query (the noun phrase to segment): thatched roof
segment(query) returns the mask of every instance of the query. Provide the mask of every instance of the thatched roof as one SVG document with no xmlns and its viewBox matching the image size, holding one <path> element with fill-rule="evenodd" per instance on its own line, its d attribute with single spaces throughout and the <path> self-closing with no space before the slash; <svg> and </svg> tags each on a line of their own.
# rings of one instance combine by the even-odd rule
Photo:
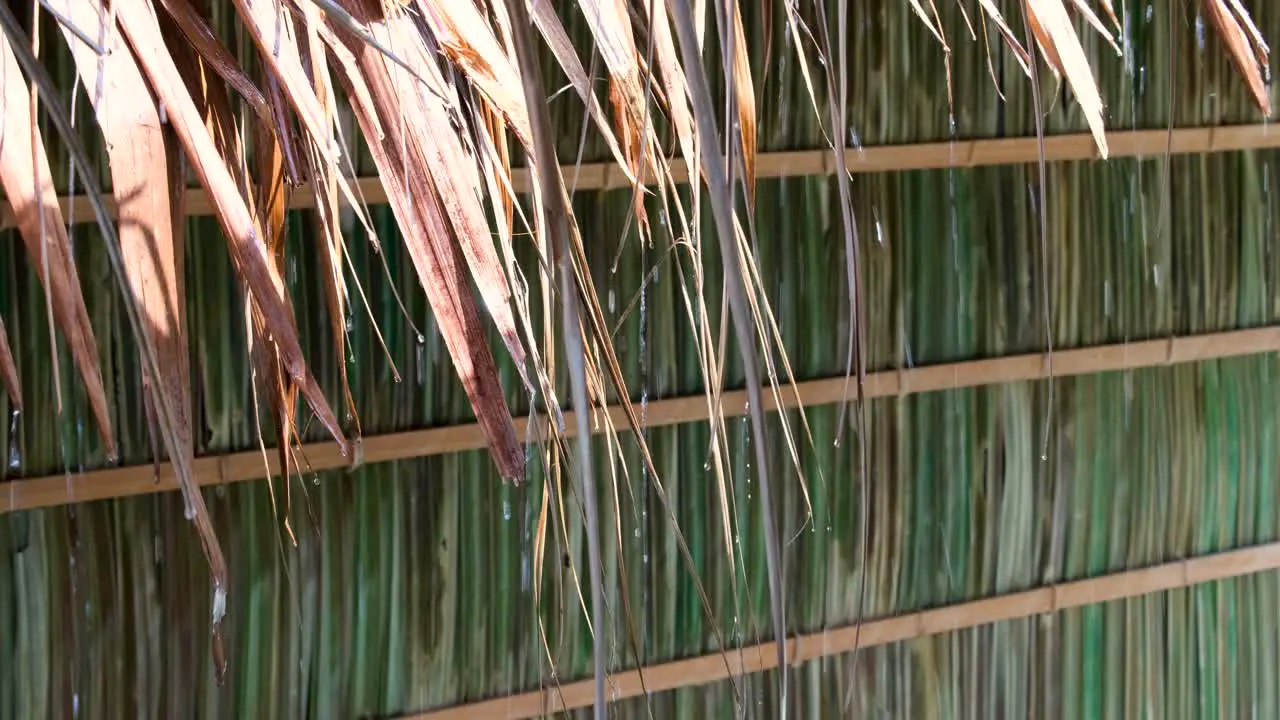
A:
<svg viewBox="0 0 1280 720">
<path fill-rule="evenodd" d="M 1061 0 L 1029 0 L 1043 45 L 1039 99 L 999 34 L 996 10 L 1024 46 L 1021 3 L 887 3 L 843 15 L 836 5 L 743 4 L 740 44 L 754 104 L 726 108 L 715 2 L 708 4 L 704 53 L 710 93 L 698 90 L 691 58 L 646 56 L 649 37 L 677 36 L 683 3 L 536 3 L 543 103 L 529 103 L 505 67 L 536 78 L 502 6 L 421 1 L 383 17 L 379 3 L 286 3 L 298 27 L 324 22 L 334 77 L 318 80 L 304 36 L 284 55 L 265 57 L 238 23 L 270 27 L 274 3 L 162 1 L 160 18 L 203 17 L 246 72 L 199 95 L 198 71 L 212 51 L 156 42 L 144 2 L 117 0 L 119 32 L 107 82 L 156 94 L 126 107 L 79 93 L 77 123 L 108 201 L 93 210 L 55 127 L 41 125 L 52 188 L 32 194 L 29 66 L 4 65 L 6 231 L 0 249 L 0 315 L 14 362 L 0 410 L 23 406 L 0 439 L 0 658 L 0 716 L 378 716 L 432 710 L 517 716 L 592 705 L 599 685 L 625 715 L 779 715 L 779 702 L 804 713 L 934 717 L 1277 714 L 1276 476 L 1280 271 L 1275 245 L 1277 136 L 1258 114 L 1269 102 L 1250 25 L 1217 0 L 1184 17 L 1115 7 L 1120 55 L 1078 15 L 1080 46 L 1107 110 L 1090 125 L 1088 89 L 1057 19 Z M 99 62 L 88 23 L 96 2 L 49 0 L 68 26 L 42 13 L 40 61 L 65 105 L 76 76 Z M 561 89 L 566 62 L 545 50 L 555 15 L 586 71 L 612 78 L 599 119 L 583 132 L 584 102 Z M 693 119 L 749 136 L 732 167 L 759 178 L 732 198 L 711 152 L 727 140 Z M 1280 37 L 1280 7 L 1254 2 L 1251 17 L 1264 37 Z M 584 351 L 565 343 L 564 299 L 583 316 Z M 847 116 L 834 128 L 828 94 L 848 68 Z M 8 15 L 5 38 L 18 59 L 32 19 Z M 789 683 L 775 673 L 777 624 L 786 624 Z M 556 232 L 559 182 L 570 187 L 572 227 Z M 361 124 L 347 105 L 361 81 L 374 89 Z M 749 263 L 723 262 L 737 220 Z M 845 244 L 857 227 L 856 297 L 851 298 Z M 677 86 L 692 137 L 670 101 L 677 67 L 690 86 Z M 350 209 L 341 182 L 368 201 L 367 223 Z M 494 54 L 468 54 L 461 38 L 492 38 Z M 851 335 L 865 380 L 846 383 Z M 696 162 L 707 184 L 695 199 L 683 182 Z M 309 183 L 281 198 L 294 162 Z M 445 100 L 401 91 L 419 82 L 445 91 Z M 587 473 L 574 436 L 595 435 Z M 350 166 L 332 163 L 336 121 Z M 1068 86 L 1054 87 L 1045 60 L 1064 70 Z M 654 189 L 638 203 L 627 173 Z M 187 190 L 178 156 L 197 169 Z M 844 62 L 835 33 L 847 22 Z"/>
</svg>

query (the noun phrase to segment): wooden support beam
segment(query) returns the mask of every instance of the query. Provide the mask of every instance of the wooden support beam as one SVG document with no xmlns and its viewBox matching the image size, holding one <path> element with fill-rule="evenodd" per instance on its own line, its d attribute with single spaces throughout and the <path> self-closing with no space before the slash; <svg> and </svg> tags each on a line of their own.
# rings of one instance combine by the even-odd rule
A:
<svg viewBox="0 0 1280 720">
<path fill-rule="evenodd" d="M 788 665 L 792 667 L 821 658 L 847 653 L 858 647 L 872 647 L 1005 621 L 1042 615 L 1276 569 L 1280 569 L 1280 542 L 1252 547 L 1002 595 L 865 622 L 860 626 L 846 626 L 792 638 L 788 644 Z M 772 641 L 743 648 L 643 667 L 643 689 L 640 670 L 632 670 L 609 675 L 607 684 L 610 699 L 617 700 L 682 688 L 700 686 L 744 674 L 770 670 L 777 666 L 776 646 Z M 411 716 L 414 720 L 511 719 L 535 717 L 593 705 L 593 680 L 589 679 L 540 690 L 467 704 Z"/>
<path fill-rule="evenodd" d="M 1055 351 L 1052 368 L 1053 377 L 1067 377 L 1280 351 L 1280 325 L 1251 329 Z M 0 482 L 0 513 L 177 490 L 171 465 L 161 464 L 158 482 L 152 464 Z M 1035 353 L 870 373 L 865 380 L 865 396 L 877 398 L 1048 378 L 1051 372 L 1045 354 Z M 485 448 L 484 436 L 475 423 L 364 437 L 358 455 L 363 463 L 410 459 Z M 200 484 L 208 486 L 261 479 L 279 472 L 275 453 L 269 453 L 265 464 L 260 450 L 201 457 L 194 464 Z M 648 428 L 708 420 L 707 400 L 702 394 L 650 401 L 643 421 Z M 783 409 L 838 403 L 844 398 L 844 376 L 797 383 L 794 389 L 783 387 Z M 342 457 L 332 441 L 305 444 L 301 450 L 304 462 L 317 471 L 351 466 L 352 458 Z M 736 417 L 744 414 L 746 390 L 723 392 L 723 416 Z M 626 418 L 621 406 L 607 409 L 616 427 L 626 427 Z M 573 435 L 573 412 L 565 413 L 566 432 Z M 528 418 L 516 418 L 517 433 L 525 434 Z M 779 409 L 771 393 L 766 393 L 767 411 Z M 592 417 L 593 432 L 601 432 L 603 417 Z"/>
<path fill-rule="evenodd" d="M 1039 162 L 1039 144 L 1033 136 L 854 148 L 843 151 L 850 173 L 871 173 L 956 167 L 963 168 Z M 1175 155 L 1280 148 L 1280 128 L 1265 124 L 1174 129 L 1170 150 Z M 831 149 L 769 152 L 757 155 L 757 174 L 760 179 L 834 174 L 837 165 Z M 1107 136 L 1111 157 L 1162 157 L 1170 140 L 1167 129 L 1110 132 Z M 613 162 L 604 162 L 562 167 L 567 176 L 577 176 L 577 188 L 585 191 L 626 187 L 626 177 Z M 1096 145 L 1088 133 L 1048 136 L 1045 140 L 1045 159 L 1050 162 L 1097 159 Z M 64 217 L 92 223 L 94 216 L 84 195 L 60 198 Z M 188 189 L 184 206 L 189 216 L 213 215 L 212 203 L 202 188 Z M 386 193 L 377 177 L 363 177 L 356 182 L 366 202 L 372 205 L 387 203 Z M 314 208 L 314 194 L 303 188 L 291 194 L 290 207 L 296 209 Z M 518 192 L 527 192 L 532 186 L 527 168 L 512 169 L 512 183 Z M 680 158 L 669 160 L 672 174 L 677 182 L 688 182 L 688 169 Z M 6 202 L 0 212 L 0 228 L 12 228 L 12 214 Z M 107 205 L 113 219 L 118 209 L 114 197 L 108 194 Z"/>
</svg>

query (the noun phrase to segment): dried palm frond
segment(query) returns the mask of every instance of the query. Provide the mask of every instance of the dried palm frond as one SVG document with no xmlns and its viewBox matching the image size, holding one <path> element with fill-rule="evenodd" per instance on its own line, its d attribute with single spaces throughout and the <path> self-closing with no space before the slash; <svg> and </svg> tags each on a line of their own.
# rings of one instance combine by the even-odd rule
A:
<svg viewBox="0 0 1280 720">
<path fill-rule="evenodd" d="M 1054 75 L 1065 78 L 1072 89 L 1103 157 L 1107 156 L 1103 103 L 1097 84 L 1067 9 L 1066 0 L 1022 0 L 1022 7 L 1036 43 Z M 1269 48 L 1241 0 L 1204 0 L 1202 4 L 1228 50 L 1233 63 L 1248 86 L 1259 109 L 1268 117 L 1272 113 L 1268 87 Z M 1027 51 L 1012 32 L 994 0 L 978 0 L 983 15 L 993 22 L 1024 72 L 1031 74 Z M 1086 0 L 1071 0 L 1070 6 L 1121 55 L 1122 50 Z M 945 47 L 945 39 L 923 11 L 916 0 L 908 0 L 929 29 Z M 1110 2 L 1105 0 L 1100 5 L 1118 30 L 1122 26 Z"/>
<path fill-rule="evenodd" d="M 65 335 L 89 396 L 94 415 L 109 455 L 115 453 L 115 443 L 94 333 L 90 325 L 62 213 L 57 202 L 52 173 L 41 133 L 30 114 L 34 107 L 31 92 L 22 76 L 14 48 L 6 36 L 0 37 L 0 119 L 6 131 L 0 144 L 0 185 L 8 199 L 29 258 L 39 272 L 55 322 Z"/>
<path fill-rule="evenodd" d="M 9 397 L 11 406 L 20 413 L 23 405 L 21 385 L 16 365 L 3 321 L 0 319 L 0 378 Z"/>
<path fill-rule="evenodd" d="M 1247 10 L 1239 0 L 1204 0 L 1203 5 L 1207 14 L 1228 50 L 1233 63 L 1244 80 L 1260 110 L 1267 116 L 1271 115 L 1271 102 L 1268 90 L 1269 78 L 1269 48 Z"/>
<path fill-rule="evenodd" d="M 585 248 L 597 241 L 575 218 L 550 131 L 552 103 L 539 88 L 546 69 L 562 73 L 601 155 L 614 161 L 647 245 L 662 237 L 678 249 L 696 287 L 682 286 L 716 436 L 711 439 L 727 565 L 744 573 L 730 541 L 737 512 L 718 386 L 732 361 L 723 350 L 731 324 L 749 391 L 754 473 L 759 477 L 769 605 L 782 664 L 787 661 L 786 560 L 774 497 L 784 486 L 768 452 L 763 385 L 793 366 L 781 353 L 782 323 L 769 306 L 753 225 L 757 199 L 755 158 L 766 94 L 753 69 L 751 10 L 731 1 L 582 0 L 572 15 L 548 0 L 519 4 L 438 0 L 192 0 L 48 0 L 94 107 L 119 207 L 119 281 L 140 321 L 135 331 L 169 455 L 175 461 L 218 587 L 217 618 L 226 596 L 223 563 L 191 471 L 193 428 L 182 287 L 183 233 L 170 208 L 182 198 L 186 177 L 168 159 L 175 145 L 210 199 L 247 313 L 254 373 L 274 419 L 281 474 L 288 480 L 302 462 L 291 449 L 307 422 L 296 416 L 300 398 L 345 452 L 348 432 L 361 433 L 351 385 L 371 381 L 347 370 L 352 289 L 368 309 L 340 216 L 348 211 L 372 228 L 352 175 L 366 152 L 378 172 L 403 241 L 403 256 L 421 285 L 466 403 L 487 438 L 493 463 L 504 478 L 547 477 L 539 526 L 571 543 L 574 504 L 564 488 L 594 497 L 596 472 L 585 439 L 574 470 L 585 482 L 560 484 L 563 439 L 556 364 L 567 364 L 579 435 L 602 426 L 614 463 L 622 429 L 637 433 L 636 456 L 663 508 L 715 639 L 722 639 L 715 612 L 662 481 L 674 465 L 654 459 L 644 438 L 643 403 L 632 403 Z M 13 55 L 22 27 L 4 39 L 0 181 L 78 370 L 107 447 L 114 446 L 101 364 L 55 191 L 48 150 L 32 115 L 32 70 Z M 349 422 L 339 418 L 305 356 L 299 326 L 306 300 L 290 295 L 287 198 L 303 180 L 313 198 L 324 302 Z M 784 15 L 803 88 L 821 135 L 843 152 L 848 113 L 847 9 L 839 6 L 841 39 L 815 41 L 800 3 L 787 1 L 780 10 L 764 2 L 765 26 Z M 1073 21 L 1072 11 L 1115 45 L 1105 25 L 1086 0 L 1023 0 L 1040 54 L 1067 80 L 1104 156 L 1103 97 Z M 1204 1 L 1259 106 L 1269 113 L 1264 69 L 1269 50 L 1240 1 Z M 531 441 L 544 440 L 548 469 L 536 476 L 512 416 L 508 392 L 519 389 L 554 421 L 529 424 Z M 717 243 L 703 244 L 701 192 L 677 193 L 668 155 L 679 154 L 695 180 L 706 179 Z M 855 242 L 846 243 L 852 335 L 865 332 L 859 298 L 868 286 Z M 1015 39 L 994 0 L 979 0 L 1027 73 L 1032 53 Z M 597 599 L 604 578 L 599 545 L 589 553 L 596 643 L 607 643 Z M 22 400 L 14 359 L 0 325 L 0 375 L 16 405 Z M 952 54 L 936 3 L 907 0 L 929 31 Z M 839 225 L 849 239 L 855 234 L 854 193 L 841 177 Z M 807 516 L 814 513 L 790 426 L 783 433 Z M 521 387 L 507 388 L 487 334 L 493 329 Z M 532 193 L 515 194 L 512 164 L 527 162 Z M 601 496 L 621 497 L 617 483 L 630 476 L 624 461 Z M 723 277 L 723 302 L 708 301 L 706 278 Z M 219 35 L 229 17 L 244 31 L 241 43 Z M 533 66 L 538 37 L 555 69 Z M 621 417 L 594 411 L 611 400 L 622 405 Z M 535 282 L 518 261 L 527 242 Z M 388 358 L 395 338 L 374 326 Z M 541 324 L 529 287 L 542 288 Z M 360 137 L 342 137 L 348 111 Z M 815 45 L 824 76 L 813 79 Z M 537 538 L 539 563 L 549 540 Z M 1102 11 L 1118 27 L 1110 1 Z M 588 40 L 575 46 L 571 28 Z"/>
</svg>

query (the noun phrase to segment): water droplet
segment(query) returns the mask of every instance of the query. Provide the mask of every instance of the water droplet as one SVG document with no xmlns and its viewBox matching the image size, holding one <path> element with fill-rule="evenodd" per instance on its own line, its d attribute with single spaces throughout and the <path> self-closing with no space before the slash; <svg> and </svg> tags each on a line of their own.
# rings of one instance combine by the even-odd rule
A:
<svg viewBox="0 0 1280 720">
<path fill-rule="evenodd" d="M 419 343 L 416 347 L 415 352 L 415 377 L 418 387 L 422 387 L 424 383 L 425 367 L 425 347 L 423 343 Z"/>
<path fill-rule="evenodd" d="M 426 338 L 422 333 L 418 333 L 416 337 L 416 341 L 418 345 L 424 345 Z"/>
<path fill-rule="evenodd" d="M 608 309 L 611 314 L 616 312 L 616 296 L 614 288 L 610 288 L 608 295 Z"/>
<path fill-rule="evenodd" d="M 312 481 L 313 486 L 319 486 L 320 484 L 320 478 L 318 474 L 317 474 L 313 476 Z"/>
<path fill-rule="evenodd" d="M 512 515 L 512 509 L 511 504 L 509 500 L 503 500 L 503 516 L 504 522 L 510 522 Z"/>
<path fill-rule="evenodd" d="M 878 215 L 878 207 L 873 206 L 873 214 L 875 226 L 876 238 L 878 245 L 883 248 L 885 244 L 881 221 Z"/>
<path fill-rule="evenodd" d="M 9 449 L 8 466 L 11 471 L 19 471 L 21 462 L 18 434 L 17 434 L 20 411 L 13 409 L 11 415 L 8 442 Z"/>
<path fill-rule="evenodd" d="M 215 582 L 212 605 L 212 622 L 216 625 L 222 620 L 226 612 L 226 607 L 227 595 L 225 587 L 220 583 Z"/>
</svg>

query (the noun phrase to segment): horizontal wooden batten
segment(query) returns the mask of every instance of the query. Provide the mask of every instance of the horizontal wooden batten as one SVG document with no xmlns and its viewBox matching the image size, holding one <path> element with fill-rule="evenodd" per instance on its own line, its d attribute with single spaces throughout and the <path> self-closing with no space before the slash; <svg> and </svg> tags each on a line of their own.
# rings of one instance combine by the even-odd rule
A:
<svg viewBox="0 0 1280 720">
<path fill-rule="evenodd" d="M 872 373 L 865 378 L 865 396 L 876 398 L 1056 377 L 1066 377 L 1280 351 L 1280 325 L 1249 329 L 1056 351 L 1051 362 L 1043 352 Z M 160 464 L 158 481 L 155 466 L 150 464 L 0 482 L 0 513 L 177 490 L 178 486 L 170 464 Z M 364 437 L 358 455 L 363 463 L 412 459 L 484 448 L 486 439 L 475 423 Z M 209 486 L 261 479 L 278 472 L 277 455 L 253 450 L 196 459 L 195 471 L 201 485 Z M 646 427 L 660 427 L 709 419 L 707 398 L 703 394 L 650 401 L 643 420 Z M 782 389 L 782 408 L 808 407 L 841 402 L 847 386 L 843 376 L 796 383 Z M 305 444 L 301 450 L 303 460 L 316 472 L 350 466 L 354 459 L 342 456 L 332 441 Z M 722 405 L 726 418 L 745 414 L 746 390 L 724 391 Z M 620 405 L 607 408 L 615 427 L 626 427 L 626 414 Z M 565 413 L 566 432 L 573 435 L 573 413 Z M 524 436 L 528 419 L 518 417 L 515 428 Z M 592 417 L 593 432 L 602 432 L 602 416 Z M 767 410 L 777 411 L 778 403 L 766 393 Z"/>
<path fill-rule="evenodd" d="M 844 150 L 847 167 L 852 173 L 870 173 L 957 167 L 961 168 L 1032 163 L 1040 159 L 1040 144 L 1035 136 L 851 148 Z M 1107 137 L 1111 158 L 1163 156 L 1167 149 L 1175 155 L 1280 148 L 1280 127 L 1263 124 L 1233 126 L 1181 128 L 1172 131 L 1161 129 L 1110 132 Z M 757 154 L 757 177 L 762 179 L 833 174 L 836 170 L 835 155 L 830 149 L 768 152 Z M 594 190 L 626 187 L 628 178 L 614 162 L 562 166 L 565 177 L 575 177 L 577 190 Z M 1092 136 L 1086 133 L 1049 136 L 1044 139 L 1044 156 L 1048 162 L 1097 159 L 1098 155 Z M 79 222 L 92 222 L 95 218 L 85 195 L 60 198 L 64 216 Z M 188 216 L 212 216 L 213 206 L 203 188 L 188 189 L 185 204 Z M 358 192 L 368 204 L 385 204 L 388 196 L 377 177 L 357 178 Z M 314 195 L 304 187 L 291 194 L 290 207 L 296 209 L 314 208 Z M 532 185 L 527 168 L 514 168 L 511 181 L 518 192 L 527 192 Z M 669 160 L 670 171 L 677 182 L 688 182 L 688 170 L 682 159 Z M 6 203 L 0 221 L 0 228 L 12 228 L 12 214 Z M 105 197 L 112 218 L 118 209 L 113 195 Z"/>
<path fill-rule="evenodd" d="M 1045 615 L 1108 601 L 1121 600 L 1280 568 L 1280 543 L 1273 543 L 1001 595 L 885 618 L 791 638 L 788 643 L 788 664 L 791 668 L 806 662 L 850 652 L 857 647 L 872 647 L 1006 621 Z M 682 688 L 695 687 L 777 667 L 776 644 L 769 642 L 645 667 L 608 676 L 607 694 L 613 701 Z M 536 717 L 593 705 L 593 680 L 589 679 L 540 690 L 461 705 L 411 716 L 415 720 L 460 720 L 464 718 L 511 719 Z"/>
</svg>

